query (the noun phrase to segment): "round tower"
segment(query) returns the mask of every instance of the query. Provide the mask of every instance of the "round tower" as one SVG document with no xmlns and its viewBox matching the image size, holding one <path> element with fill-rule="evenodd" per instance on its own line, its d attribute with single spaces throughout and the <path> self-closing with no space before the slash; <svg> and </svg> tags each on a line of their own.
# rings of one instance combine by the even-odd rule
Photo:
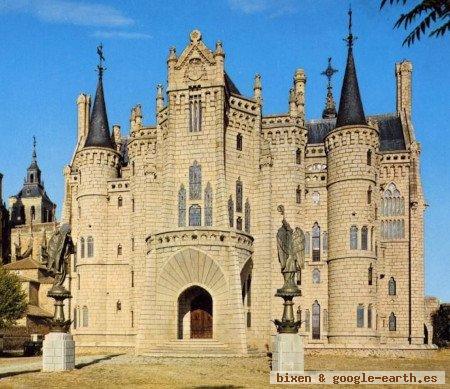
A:
<svg viewBox="0 0 450 389">
<path fill-rule="evenodd" d="M 348 38 L 348 56 L 337 119 L 336 128 L 327 135 L 325 141 L 328 170 L 328 217 L 329 249 L 328 253 L 329 295 L 329 330 L 328 335 L 330 343 L 351 344 L 373 344 L 377 342 L 376 329 L 376 279 L 377 271 L 374 236 L 375 226 L 374 204 L 372 193 L 376 194 L 376 155 L 379 149 L 379 136 L 377 128 L 367 125 L 360 96 L 352 50 L 353 37 L 350 30 Z"/>
</svg>

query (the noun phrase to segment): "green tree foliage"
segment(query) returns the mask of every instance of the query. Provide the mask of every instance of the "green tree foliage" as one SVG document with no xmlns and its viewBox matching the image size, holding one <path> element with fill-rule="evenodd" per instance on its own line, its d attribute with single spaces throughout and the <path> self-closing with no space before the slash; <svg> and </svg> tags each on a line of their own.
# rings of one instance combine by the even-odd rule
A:
<svg viewBox="0 0 450 389">
<path fill-rule="evenodd" d="M 0 265 L 0 329 L 6 328 L 15 324 L 16 320 L 20 319 L 25 313 L 27 305 L 27 300 L 25 292 L 21 289 L 21 283 L 18 277 L 4 269 Z"/>
<path fill-rule="evenodd" d="M 421 19 L 419 24 L 415 26 L 402 43 L 409 46 L 414 43 L 416 39 L 420 40 L 421 36 L 427 32 L 429 37 L 436 37 L 443 36 L 450 31 L 450 0 L 421 0 L 408 13 L 402 13 L 396 22 L 393 28 L 398 28 L 402 26 L 406 29 L 414 23 L 416 19 Z M 395 3 L 397 4 L 401 2 L 404 6 L 409 0 L 381 0 L 380 10 L 388 3 L 391 5 Z"/>
</svg>

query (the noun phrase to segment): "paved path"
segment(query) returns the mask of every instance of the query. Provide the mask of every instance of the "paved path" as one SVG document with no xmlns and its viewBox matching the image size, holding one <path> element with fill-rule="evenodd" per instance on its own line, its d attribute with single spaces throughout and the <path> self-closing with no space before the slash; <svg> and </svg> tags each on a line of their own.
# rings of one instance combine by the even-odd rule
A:
<svg viewBox="0 0 450 389">
<path fill-rule="evenodd" d="M 24 360 L 24 362 L 20 364 L 6 365 L 0 365 L 0 379 L 6 377 L 24 373 L 35 372 L 41 371 L 42 367 L 42 357 L 37 361 L 32 361 L 34 362 Z M 100 362 L 109 359 L 113 357 L 112 355 L 89 355 L 87 356 L 76 356 L 76 368 L 81 368 L 85 366 Z"/>
</svg>

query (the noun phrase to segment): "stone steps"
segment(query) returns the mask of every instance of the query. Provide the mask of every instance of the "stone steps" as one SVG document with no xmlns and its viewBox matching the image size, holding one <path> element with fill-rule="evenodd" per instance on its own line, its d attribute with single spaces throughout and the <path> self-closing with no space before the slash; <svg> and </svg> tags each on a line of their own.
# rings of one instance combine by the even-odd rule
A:
<svg viewBox="0 0 450 389">
<path fill-rule="evenodd" d="M 188 340 L 174 340 L 166 342 L 143 353 L 144 356 L 161 357 L 223 357 L 238 356 L 238 354 L 232 350 L 230 350 L 228 346 L 213 339 L 190 339 Z"/>
</svg>

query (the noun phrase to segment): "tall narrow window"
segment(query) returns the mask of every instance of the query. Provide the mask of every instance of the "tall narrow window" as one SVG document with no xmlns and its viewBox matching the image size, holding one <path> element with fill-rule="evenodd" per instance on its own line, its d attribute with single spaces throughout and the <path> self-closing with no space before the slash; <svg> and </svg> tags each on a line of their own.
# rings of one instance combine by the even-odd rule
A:
<svg viewBox="0 0 450 389">
<path fill-rule="evenodd" d="M 368 250 L 368 228 L 367 226 L 363 226 L 361 230 L 361 250 Z"/>
<path fill-rule="evenodd" d="M 133 197 L 131 200 L 131 204 L 132 206 L 131 209 L 132 207 L 132 212 L 135 212 L 135 201 Z"/>
<path fill-rule="evenodd" d="M 135 163 L 133 160 L 132 165 L 132 174 L 134 177 L 135 173 Z"/>
<path fill-rule="evenodd" d="M 88 310 L 89 309 L 85 306 L 84 305 L 82 310 L 83 316 L 83 327 L 87 327 L 89 323 Z"/>
<path fill-rule="evenodd" d="M 133 329 L 134 325 L 134 311 L 131 311 L 131 326 Z"/>
<path fill-rule="evenodd" d="M 319 284 L 320 282 L 320 270 L 316 268 L 315 268 L 312 273 L 312 280 L 313 284 Z"/>
<path fill-rule="evenodd" d="M 247 197 L 245 205 L 245 232 L 249 234 L 251 229 L 251 211 L 249 199 Z"/>
<path fill-rule="evenodd" d="M 371 304 L 369 304 L 368 309 L 368 315 L 367 319 L 368 323 L 368 328 L 372 328 L 372 321 L 373 309 Z"/>
<path fill-rule="evenodd" d="M 238 151 L 242 151 L 243 147 L 243 138 L 242 134 L 238 133 L 236 139 L 236 147 Z"/>
<path fill-rule="evenodd" d="M 296 164 L 301 164 L 301 151 L 298 147 L 296 150 Z"/>
<path fill-rule="evenodd" d="M 350 231 L 350 249 L 355 250 L 357 249 L 358 245 L 358 228 L 355 226 L 351 226 Z"/>
<path fill-rule="evenodd" d="M 381 207 L 381 212 L 380 210 L 382 216 L 395 216 L 404 215 L 405 212 L 404 199 L 394 183 L 390 183 L 386 188 L 382 196 Z"/>
<path fill-rule="evenodd" d="M 178 193 L 178 227 L 182 227 L 186 226 L 186 190 L 183 184 L 181 186 Z"/>
<path fill-rule="evenodd" d="M 317 300 L 313 303 L 312 308 L 312 339 L 320 339 L 320 306 Z"/>
<path fill-rule="evenodd" d="M 228 201 L 228 210 L 229 222 L 229 226 L 232 227 L 234 226 L 234 203 L 232 198 L 231 195 Z"/>
<path fill-rule="evenodd" d="M 134 251 L 135 249 L 135 238 L 133 237 L 131 237 L 131 250 Z"/>
<path fill-rule="evenodd" d="M 31 219 L 34 220 L 35 220 L 35 215 L 36 217 L 35 212 L 35 206 L 31 206 Z"/>
<path fill-rule="evenodd" d="M 87 257 L 93 257 L 94 255 L 94 241 L 92 236 L 89 236 L 87 239 Z"/>
<path fill-rule="evenodd" d="M 367 204 L 371 204 L 372 202 L 372 189 L 370 185 L 367 191 Z"/>
<path fill-rule="evenodd" d="M 118 203 L 117 201 L 118 207 L 122 207 L 123 203 L 123 200 L 121 196 L 118 197 Z"/>
<path fill-rule="evenodd" d="M 75 307 L 73 310 L 73 328 L 76 329 L 77 327 L 77 310 Z"/>
<path fill-rule="evenodd" d="M 201 226 L 201 207 L 197 204 L 193 204 L 189 209 L 189 226 Z"/>
<path fill-rule="evenodd" d="M 77 251 L 77 247 L 75 244 L 74 248 L 73 261 L 73 268 L 76 273 L 77 270 L 77 255 L 78 255 Z"/>
<path fill-rule="evenodd" d="M 131 274 L 131 287 L 134 287 L 134 272 L 132 269 Z"/>
<path fill-rule="evenodd" d="M 372 165 L 372 151 L 369 149 L 367 152 L 367 165 L 370 166 Z"/>
<path fill-rule="evenodd" d="M 328 249 L 328 234 L 329 233 L 325 232 L 323 234 L 323 242 L 322 244 L 323 250 L 325 253 Z"/>
<path fill-rule="evenodd" d="M 373 246 L 374 236 L 374 227 L 371 228 L 370 239 L 370 250 L 373 251 L 373 248 L 374 244 Z"/>
<path fill-rule="evenodd" d="M 236 211 L 238 212 L 242 212 L 243 206 L 243 185 L 239 177 L 238 180 L 236 182 Z"/>
<path fill-rule="evenodd" d="M 208 181 L 205 191 L 205 226 L 212 226 L 213 222 L 213 206 L 212 189 L 210 184 Z"/>
<path fill-rule="evenodd" d="M 296 189 L 296 203 L 299 204 L 301 203 L 302 192 L 301 189 L 300 184 Z"/>
<path fill-rule="evenodd" d="M 77 274 L 77 289 L 80 290 L 81 283 L 80 274 Z"/>
<path fill-rule="evenodd" d="M 392 311 L 389 317 L 389 331 L 396 331 L 396 317 L 394 313 Z"/>
<path fill-rule="evenodd" d="M 390 296 L 395 296 L 396 294 L 396 282 L 393 276 L 389 279 L 388 286 L 388 292 Z"/>
<path fill-rule="evenodd" d="M 202 119 L 202 106 L 200 98 L 200 96 L 191 96 L 189 100 L 189 131 L 192 132 L 197 132 L 201 131 Z"/>
<path fill-rule="evenodd" d="M 81 258 L 84 258 L 85 256 L 85 239 L 86 238 L 82 237 L 81 236 L 80 243 Z"/>
<path fill-rule="evenodd" d="M 242 230 L 242 217 L 239 216 L 236 220 L 236 227 L 238 230 Z"/>
<path fill-rule="evenodd" d="M 371 263 L 368 269 L 368 285 L 372 285 L 373 283 L 373 268 Z"/>
<path fill-rule="evenodd" d="M 315 261 L 320 261 L 320 228 L 317 222 L 313 224 L 312 233 L 312 260 Z"/>
<path fill-rule="evenodd" d="M 310 331 L 310 312 L 308 308 L 306 311 L 305 309 L 305 331 L 308 332 Z"/>
<path fill-rule="evenodd" d="M 117 247 L 117 255 L 120 256 L 122 255 L 122 246 L 120 243 Z"/>
<path fill-rule="evenodd" d="M 310 255 L 310 234 L 309 232 L 305 232 L 305 255 Z"/>
<path fill-rule="evenodd" d="M 357 327 L 360 328 L 364 327 L 364 306 L 361 304 L 360 303 L 357 307 Z"/>
<path fill-rule="evenodd" d="M 197 199 L 197 200 L 201 199 L 202 190 L 201 187 L 202 187 L 201 182 L 202 178 L 201 173 L 201 167 L 196 160 L 189 168 L 189 195 L 190 199 Z"/>
</svg>

